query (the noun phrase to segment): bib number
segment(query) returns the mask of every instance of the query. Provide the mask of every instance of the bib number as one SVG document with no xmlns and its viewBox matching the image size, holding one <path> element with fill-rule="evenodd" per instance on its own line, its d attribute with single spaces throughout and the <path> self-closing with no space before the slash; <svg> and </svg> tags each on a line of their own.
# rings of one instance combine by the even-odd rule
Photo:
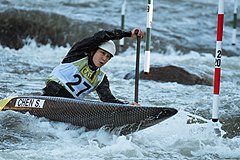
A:
<svg viewBox="0 0 240 160">
<path fill-rule="evenodd" d="M 77 80 L 73 82 L 67 82 L 66 84 L 72 92 L 75 92 L 74 86 L 76 86 L 82 83 L 84 87 L 83 89 L 79 91 L 76 95 L 77 96 L 81 95 L 81 94 L 91 88 L 91 87 L 87 82 L 83 81 L 81 76 L 78 74 L 74 74 L 73 77 Z"/>
</svg>

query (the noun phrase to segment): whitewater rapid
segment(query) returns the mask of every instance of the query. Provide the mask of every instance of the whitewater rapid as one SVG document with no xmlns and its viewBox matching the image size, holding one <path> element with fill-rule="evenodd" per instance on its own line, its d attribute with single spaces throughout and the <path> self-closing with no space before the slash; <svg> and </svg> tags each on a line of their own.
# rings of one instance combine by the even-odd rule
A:
<svg viewBox="0 0 240 160">
<path fill-rule="evenodd" d="M 38 118 L 28 114 L 23 114 L 10 111 L 0 112 L 0 160 L 26 160 L 39 159 L 43 160 L 88 159 L 164 159 L 168 160 L 177 159 L 197 160 L 208 159 L 239 159 L 240 155 L 239 119 L 240 93 L 240 70 L 239 56 L 229 56 L 222 55 L 222 66 L 219 115 L 221 123 L 214 124 L 211 122 L 213 86 L 197 85 L 184 85 L 173 82 L 162 82 L 139 80 L 139 102 L 143 105 L 148 105 L 160 107 L 172 107 L 178 110 L 177 115 L 159 124 L 127 136 L 118 136 L 110 134 L 102 129 L 87 132 L 84 127 L 78 127 L 63 123 L 50 121 L 44 118 Z M 213 79 L 215 47 L 216 43 L 217 1 L 209 0 L 202 2 L 195 0 L 176 0 L 164 1 L 154 1 L 153 37 L 151 57 L 151 65 L 173 65 L 181 67 L 189 72 L 202 77 Z M 65 47 L 39 44 L 33 39 L 27 39 L 25 45 L 18 50 L 0 46 L 0 98 L 25 95 L 40 95 L 46 78 L 55 66 L 59 64 L 70 48 L 70 44 Z M 12 8 L 26 11 L 37 10 L 42 12 L 59 14 L 78 21 L 90 22 L 97 27 L 103 27 L 97 22 L 103 22 L 107 26 L 113 26 L 117 28 L 120 24 L 120 11 L 121 1 L 85 0 L 60 0 L 46 1 L 15 0 L 11 1 L 0 1 L 0 10 L 4 11 Z M 122 77 L 135 69 L 136 43 L 133 39 L 133 46 L 127 47 L 127 50 L 111 59 L 103 69 L 109 77 L 111 90 L 116 97 L 128 101 L 134 101 L 134 79 L 126 80 Z M 144 29 L 146 24 L 146 1 L 131 0 L 127 6 L 126 29 L 137 26 Z M 225 52 L 232 52 L 239 55 L 239 45 L 231 46 L 231 39 L 232 1 L 225 1 L 225 12 L 226 10 L 223 46 Z M 140 70 L 143 70 L 144 52 L 144 39 L 141 43 Z M 88 96 L 87 100 L 99 100 L 95 92 Z M 224 130 L 220 128 L 224 125 L 229 126 Z"/>
</svg>

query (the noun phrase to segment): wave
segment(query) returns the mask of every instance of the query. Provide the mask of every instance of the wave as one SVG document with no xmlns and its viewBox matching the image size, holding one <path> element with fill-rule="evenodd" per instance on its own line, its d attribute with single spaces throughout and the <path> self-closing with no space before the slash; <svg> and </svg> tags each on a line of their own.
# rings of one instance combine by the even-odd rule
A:
<svg viewBox="0 0 240 160">
<path fill-rule="evenodd" d="M 54 13 L 45 12 L 41 11 L 33 10 L 9 9 L 5 11 L 0 13 L 0 44 L 5 47 L 13 48 L 18 49 L 22 48 L 25 44 L 25 39 L 35 39 L 38 44 L 42 44 L 44 45 L 49 44 L 54 47 L 55 46 L 62 46 L 66 47 L 68 44 L 71 45 L 75 42 L 92 35 L 96 32 L 103 29 L 110 29 L 119 28 L 119 26 L 115 26 L 102 22 L 89 22 L 81 20 L 81 21 L 69 18 L 65 16 Z M 207 47 L 205 48 L 202 46 L 194 44 L 190 45 L 184 45 L 181 43 L 189 43 L 187 39 L 179 37 L 176 35 L 169 35 L 172 37 L 171 39 L 167 38 L 162 35 L 157 35 L 159 36 L 152 35 L 152 50 L 162 53 L 166 53 L 170 43 L 177 50 L 179 50 L 184 53 L 187 53 L 192 50 L 204 53 L 210 53 L 215 54 L 215 49 Z M 130 39 L 125 39 L 125 45 L 120 51 L 125 51 L 128 47 L 126 46 L 134 46 L 134 41 Z M 231 50 L 227 50 L 222 53 L 228 56 L 238 56 L 235 52 Z"/>
</svg>

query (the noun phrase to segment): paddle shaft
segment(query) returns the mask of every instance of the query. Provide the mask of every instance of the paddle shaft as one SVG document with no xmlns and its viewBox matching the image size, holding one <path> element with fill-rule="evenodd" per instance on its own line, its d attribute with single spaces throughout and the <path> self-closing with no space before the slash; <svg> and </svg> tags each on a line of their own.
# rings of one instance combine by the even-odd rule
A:
<svg viewBox="0 0 240 160">
<path fill-rule="evenodd" d="M 137 36 L 137 43 L 136 58 L 136 62 L 135 77 L 135 96 L 134 101 L 138 103 L 138 98 L 139 82 L 139 76 L 140 78 L 139 73 L 139 69 L 140 53 L 140 36 L 137 35 L 139 31 L 137 30 L 136 29 L 135 33 Z"/>
</svg>

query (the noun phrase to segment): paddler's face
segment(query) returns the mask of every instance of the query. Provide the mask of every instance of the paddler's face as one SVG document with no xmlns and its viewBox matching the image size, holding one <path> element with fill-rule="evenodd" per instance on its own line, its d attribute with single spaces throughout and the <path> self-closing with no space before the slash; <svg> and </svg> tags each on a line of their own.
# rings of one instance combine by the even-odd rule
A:
<svg viewBox="0 0 240 160">
<path fill-rule="evenodd" d="M 95 53 L 93 57 L 93 62 L 95 66 L 99 68 L 106 64 L 111 58 L 112 57 L 111 54 L 110 54 L 107 52 L 99 48 Z"/>
</svg>

